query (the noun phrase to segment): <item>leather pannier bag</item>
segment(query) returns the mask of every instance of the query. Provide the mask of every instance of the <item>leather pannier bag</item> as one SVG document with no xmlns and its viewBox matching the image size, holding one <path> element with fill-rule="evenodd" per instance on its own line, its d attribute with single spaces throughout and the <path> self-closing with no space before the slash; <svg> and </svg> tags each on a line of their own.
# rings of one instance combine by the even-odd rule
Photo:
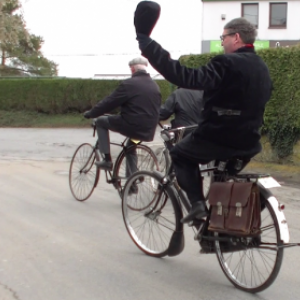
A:
<svg viewBox="0 0 300 300">
<path fill-rule="evenodd" d="M 256 183 L 250 182 L 214 182 L 211 186 L 208 199 L 211 207 L 210 223 L 209 224 L 208 230 L 232 235 L 243 236 L 251 236 L 260 234 L 261 218 L 261 210 L 259 194 L 259 189 Z"/>
</svg>

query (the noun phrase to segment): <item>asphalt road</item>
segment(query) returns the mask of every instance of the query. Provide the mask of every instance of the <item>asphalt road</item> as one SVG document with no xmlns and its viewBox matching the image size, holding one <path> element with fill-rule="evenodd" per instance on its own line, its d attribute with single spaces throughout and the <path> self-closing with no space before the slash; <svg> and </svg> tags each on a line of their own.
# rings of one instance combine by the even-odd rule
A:
<svg viewBox="0 0 300 300">
<path fill-rule="evenodd" d="M 185 228 L 185 249 L 179 256 L 160 259 L 151 258 L 141 253 L 129 238 L 123 223 L 119 196 L 112 186 L 107 184 L 103 175 L 97 188 L 87 201 L 79 202 L 73 199 L 68 186 L 68 171 L 70 159 L 77 146 L 84 142 L 96 142 L 91 136 L 91 129 L 0 129 L 0 295 L 0 300 L 75 300 L 79 299 L 92 300 L 96 299 L 107 300 L 121 299 L 132 300 L 164 299 L 177 300 L 187 299 L 192 300 L 220 299 L 225 300 L 258 298 L 266 300 L 281 299 L 290 300 L 298 299 L 300 291 L 300 252 L 298 247 L 286 249 L 281 270 L 277 279 L 270 288 L 256 295 L 251 295 L 240 291 L 233 287 L 223 274 L 214 255 L 199 254 L 199 245 L 193 239 L 193 232 L 189 227 Z M 284 185 L 280 188 L 273 189 L 276 196 L 286 205 L 285 212 L 289 225 L 292 242 L 300 242 L 300 189 Z M 158 134 L 152 147 L 157 147 L 162 143 Z M 113 134 L 110 140 L 121 141 L 123 137 Z"/>
</svg>

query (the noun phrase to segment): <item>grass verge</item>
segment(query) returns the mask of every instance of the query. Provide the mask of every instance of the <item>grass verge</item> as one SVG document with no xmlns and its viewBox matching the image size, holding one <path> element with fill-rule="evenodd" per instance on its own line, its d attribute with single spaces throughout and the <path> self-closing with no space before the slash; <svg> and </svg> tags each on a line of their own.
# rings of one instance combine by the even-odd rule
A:
<svg viewBox="0 0 300 300">
<path fill-rule="evenodd" d="M 0 111 L 0 127 L 7 127 L 16 128 L 25 127 L 48 128 L 61 128 L 59 127 L 68 128 L 76 128 L 89 127 L 91 122 L 83 117 L 82 114 L 76 114 L 52 115 L 34 112 L 12 111 Z"/>
</svg>

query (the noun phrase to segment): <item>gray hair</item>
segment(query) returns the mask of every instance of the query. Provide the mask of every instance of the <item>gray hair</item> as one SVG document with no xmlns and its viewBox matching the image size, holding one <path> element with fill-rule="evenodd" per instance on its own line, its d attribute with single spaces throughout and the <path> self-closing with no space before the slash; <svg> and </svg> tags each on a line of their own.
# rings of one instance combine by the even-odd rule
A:
<svg viewBox="0 0 300 300">
<path fill-rule="evenodd" d="M 129 60 L 129 65 L 131 68 L 132 66 L 135 71 L 140 70 L 145 70 L 148 65 L 148 61 L 144 58 L 142 57 L 138 57 L 136 58 L 135 58 L 130 61 Z"/>
<path fill-rule="evenodd" d="M 228 30 L 228 33 L 239 33 L 240 36 L 242 41 L 247 44 L 253 44 L 257 35 L 257 31 L 254 25 L 244 18 L 236 18 L 227 23 L 224 27 L 224 29 Z"/>
</svg>

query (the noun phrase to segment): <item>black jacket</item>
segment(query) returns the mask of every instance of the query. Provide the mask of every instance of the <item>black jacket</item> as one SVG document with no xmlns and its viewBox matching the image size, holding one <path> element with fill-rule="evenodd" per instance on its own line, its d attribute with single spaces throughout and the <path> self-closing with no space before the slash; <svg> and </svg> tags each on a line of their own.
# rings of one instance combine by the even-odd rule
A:
<svg viewBox="0 0 300 300">
<path fill-rule="evenodd" d="M 120 133 L 126 136 L 144 141 L 151 141 L 153 140 L 156 128 L 159 118 L 159 114 L 161 103 L 161 95 L 160 90 L 156 82 L 152 80 L 149 74 L 144 71 L 138 71 L 131 76 L 131 78 L 123 81 L 113 93 L 101 101 L 91 110 L 89 114 L 91 118 L 95 118 L 110 112 L 116 108 L 120 107 L 120 115 L 109 116 L 109 123 Z"/>
<path fill-rule="evenodd" d="M 168 119 L 171 115 L 175 114 L 175 118 L 171 122 L 173 128 L 198 124 L 200 120 L 201 112 L 203 108 L 203 91 L 197 90 L 193 90 L 181 88 L 176 90 L 169 96 L 160 110 L 160 120 L 164 120 Z"/>
<path fill-rule="evenodd" d="M 172 83 L 185 88 L 204 90 L 204 108 L 198 128 L 194 132 L 195 139 L 203 139 L 211 142 L 215 144 L 250 152 L 254 149 L 260 148 L 260 136 L 259 129 L 263 122 L 263 116 L 266 103 L 270 99 L 272 86 L 268 68 L 261 58 L 256 54 L 253 48 L 249 47 L 243 47 L 239 49 L 234 53 L 229 54 L 217 55 L 205 66 L 195 69 L 188 68 L 180 65 L 179 61 L 170 59 L 170 54 L 154 41 L 153 41 L 143 50 L 142 55 L 148 59 L 151 65 L 169 81 Z"/>
</svg>

